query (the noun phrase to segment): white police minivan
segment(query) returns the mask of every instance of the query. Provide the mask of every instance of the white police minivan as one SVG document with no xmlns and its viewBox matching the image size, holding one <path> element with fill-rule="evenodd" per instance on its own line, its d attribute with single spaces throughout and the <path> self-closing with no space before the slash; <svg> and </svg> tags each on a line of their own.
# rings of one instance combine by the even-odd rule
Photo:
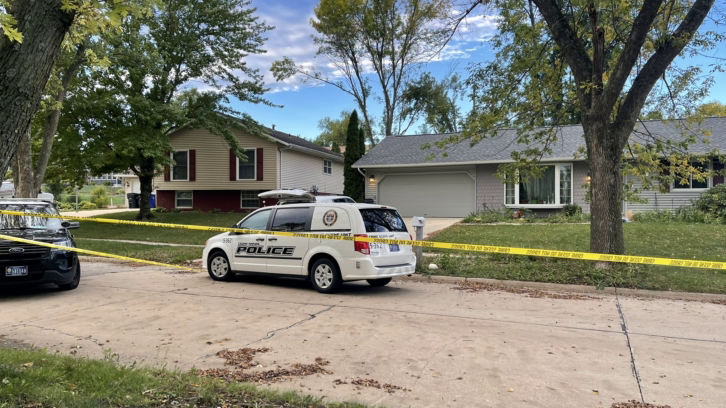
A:
<svg viewBox="0 0 726 408">
<path fill-rule="evenodd" d="M 339 289 L 344 281 L 366 280 L 372 286 L 383 286 L 389 283 L 393 277 L 414 274 L 416 259 L 411 246 L 405 245 L 359 242 L 323 238 L 291 237 L 260 233 L 249 234 L 228 232 L 217 235 L 207 241 L 203 254 L 203 262 L 207 266 L 210 277 L 215 280 L 229 280 L 237 273 L 266 274 L 310 279 L 314 288 L 322 293 L 333 293 Z M 379 205 L 323 202 L 316 202 L 315 196 L 302 190 L 277 190 L 259 194 L 261 198 L 278 198 L 278 205 L 256 210 L 233 227 L 241 229 L 384 238 L 412 240 L 401 215 L 393 208 Z"/>
</svg>

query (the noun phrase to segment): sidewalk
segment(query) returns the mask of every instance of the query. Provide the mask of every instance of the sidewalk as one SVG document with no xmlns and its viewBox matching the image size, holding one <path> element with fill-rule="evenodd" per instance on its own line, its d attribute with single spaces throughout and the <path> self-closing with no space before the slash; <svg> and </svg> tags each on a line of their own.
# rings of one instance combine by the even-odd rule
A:
<svg viewBox="0 0 726 408">
<path fill-rule="evenodd" d="M 140 209 L 118 208 L 116 209 L 101 209 L 95 210 L 73 211 L 60 211 L 61 215 L 77 217 L 92 217 L 100 215 L 119 213 L 126 212 L 136 212 Z"/>
</svg>

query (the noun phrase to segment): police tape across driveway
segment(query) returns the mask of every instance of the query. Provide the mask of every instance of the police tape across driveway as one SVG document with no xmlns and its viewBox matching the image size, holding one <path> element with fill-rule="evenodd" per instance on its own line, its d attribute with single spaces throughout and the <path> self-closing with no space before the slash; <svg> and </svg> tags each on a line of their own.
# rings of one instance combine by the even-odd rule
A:
<svg viewBox="0 0 726 408">
<path fill-rule="evenodd" d="M 340 233 L 332 234 L 298 233 L 278 231 L 259 230 L 164 223 L 120 220 L 111 219 L 69 216 L 61 216 L 67 220 L 97 222 L 102 223 L 179 229 L 218 232 L 233 232 L 241 234 L 261 234 L 292 237 L 338 240 L 418 246 L 419 247 L 457 250 L 511 255 L 530 256 L 621 263 L 630 263 L 693 268 L 726 270 L 726 262 L 695 260 L 641 256 L 603 254 L 597 253 L 540 249 L 452 243 L 365 237 L 346 235 Z M 53 215 L 0 210 L 0 214 L 22 216 L 31 216 L 49 218 L 58 218 Z M 150 261 L 143 262 L 164 266 L 179 267 Z M 51 244 L 39 244 L 35 241 L 28 241 L 28 243 L 46 246 Z M 131 258 L 113 256 L 118 258 L 142 262 Z M 78 252 L 90 253 L 95 251 L 89 251 L 73 249 Z M 10 237 L 0 236 L 3 240 Z"/>
<path fill-rule="evenodd" d="M 58 245 L 40 241 L 32 240 L 0 234 L 0 240 L 5 240 L 41 246 L 56 249 L 60 249 L 84 254 L 117 259 L 133 262 L 165 267 L 188 270 L 199 272 L 201 268 L 194 268 L 157 262 L 118 255 L 66 246 Z"/>
</svg>

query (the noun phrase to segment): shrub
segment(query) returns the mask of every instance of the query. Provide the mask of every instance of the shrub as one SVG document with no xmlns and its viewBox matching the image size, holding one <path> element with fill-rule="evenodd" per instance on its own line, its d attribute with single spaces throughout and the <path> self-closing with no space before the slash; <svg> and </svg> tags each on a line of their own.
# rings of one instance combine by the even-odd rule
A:
<svg viewBox="0 0 726 408">
<path fill-rule="evenodd" d="M 479 212 L 474 212 L 470 214 L 462 222 L 469 223 L 483 223 L 506 222 L 512 222 L 514 215 L 514 211 L 506 209 L 502 211 L 492 210 L 486 210 Z"/>
<path fill-rule="evenodd" d="M 95 204 L 99 208 L 105 208 L 109 206 L 110 200 L 107 190 L 105 187 L 100 186 L 93 189 L 90 194 L 90 198 L 91 202 Z"/>
<path fill-rule="evenodd" d="M 96 209 L 99 207 L 94 203 L 86 201 L 82 201 L 84 202 L 79 203 L 79 209 L 82 210 L 89 210 Z"/>
<path fill-rule="evenodd" d="M 704 192 L 699 199 L 695 201 L 694 206 L 698 211 L 711 215 L 714 219 L 724 219 L 726 222 L 726 184 L 721 184 Z"/>
<path fill-rule="evenodd" d="M 107 181 L 106 181 L 101 184 L 104 186 L 109 187 L 113 184 L 111 182 Z"/>
<path fill-rule="evenodd" d="M 218 214 L 222 211 L 218 208 L 215 208 L 209 211 L 211 212 L 209 213 L 214 214 Z"/>
<path fill-rule="evenodd" d="M 55 197 L 56 201 L 60 201 L 60 199 L 65 189 L 65 187 L 62 182 L 56 181 L 53 181 L 46 183 L 46 187 L 47 191 Z"/>
<path fill-rule="evenodd" d="M 578 216 L 576 215 L 582 214 L 582 209 L 579 205 L 573 204 L 566 204 L 562 209 L 562 214 L 568 217 Z"/>
<path fill-rule="evenodd" d="M 153 212 L 162 213 L 166 213 L 170 211 L 164 207 L 158 206 L 150 210 Z"/>
<path fill-rule="evenodd" d="M 60 210 L 66 211 L 71 210 L 75 210 L 75 205 L 70 203 L 60 202 L 62 203 L 58 203 L 57 206 Z"/>
</svg>

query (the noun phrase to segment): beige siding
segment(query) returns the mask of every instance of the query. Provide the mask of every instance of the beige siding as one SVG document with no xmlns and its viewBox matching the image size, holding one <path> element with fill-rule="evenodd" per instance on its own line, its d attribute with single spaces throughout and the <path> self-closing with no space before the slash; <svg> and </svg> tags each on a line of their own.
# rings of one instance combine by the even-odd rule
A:
<svg viewBox="0 0 726 408">
<path fill-rule="evenodd" d="M 332 174 L 323 174 L 323 162 L 324 158 L 320 156 L 311 155 L 292 150 L 288 150 L 283 148 L 280 153 L 281 167 L 281 171 L 280 188 L 286 189 L 291 188 L 309 189 L 314 185 L 318 187 L 318 191 L 322 193 L 337 194 L 342 194 L 344 186 L 344 167 L 342 162 L 331 160 L 332 164 Z"/>
<path fill-rule="evenodd" d="M 268 190 L 277 188 L 278 176 L 277 172 L 278 164 L 277 144 L 255 136 L 246 135 L 238 130 L 233 130 L 238 137 L 241 148 L 263 148 L 264 181 L 230 181 L 229 156 L 229 146 L 224 139 L 211 133 L 205 129 L 183 129 L 171 135 L 170 142 L 174 150 L 196 150 L 196 181 L 176 181 L 164 182 L 163 174 L 155 179 L 155 188 L 159 190 Z"/>
</svg>

